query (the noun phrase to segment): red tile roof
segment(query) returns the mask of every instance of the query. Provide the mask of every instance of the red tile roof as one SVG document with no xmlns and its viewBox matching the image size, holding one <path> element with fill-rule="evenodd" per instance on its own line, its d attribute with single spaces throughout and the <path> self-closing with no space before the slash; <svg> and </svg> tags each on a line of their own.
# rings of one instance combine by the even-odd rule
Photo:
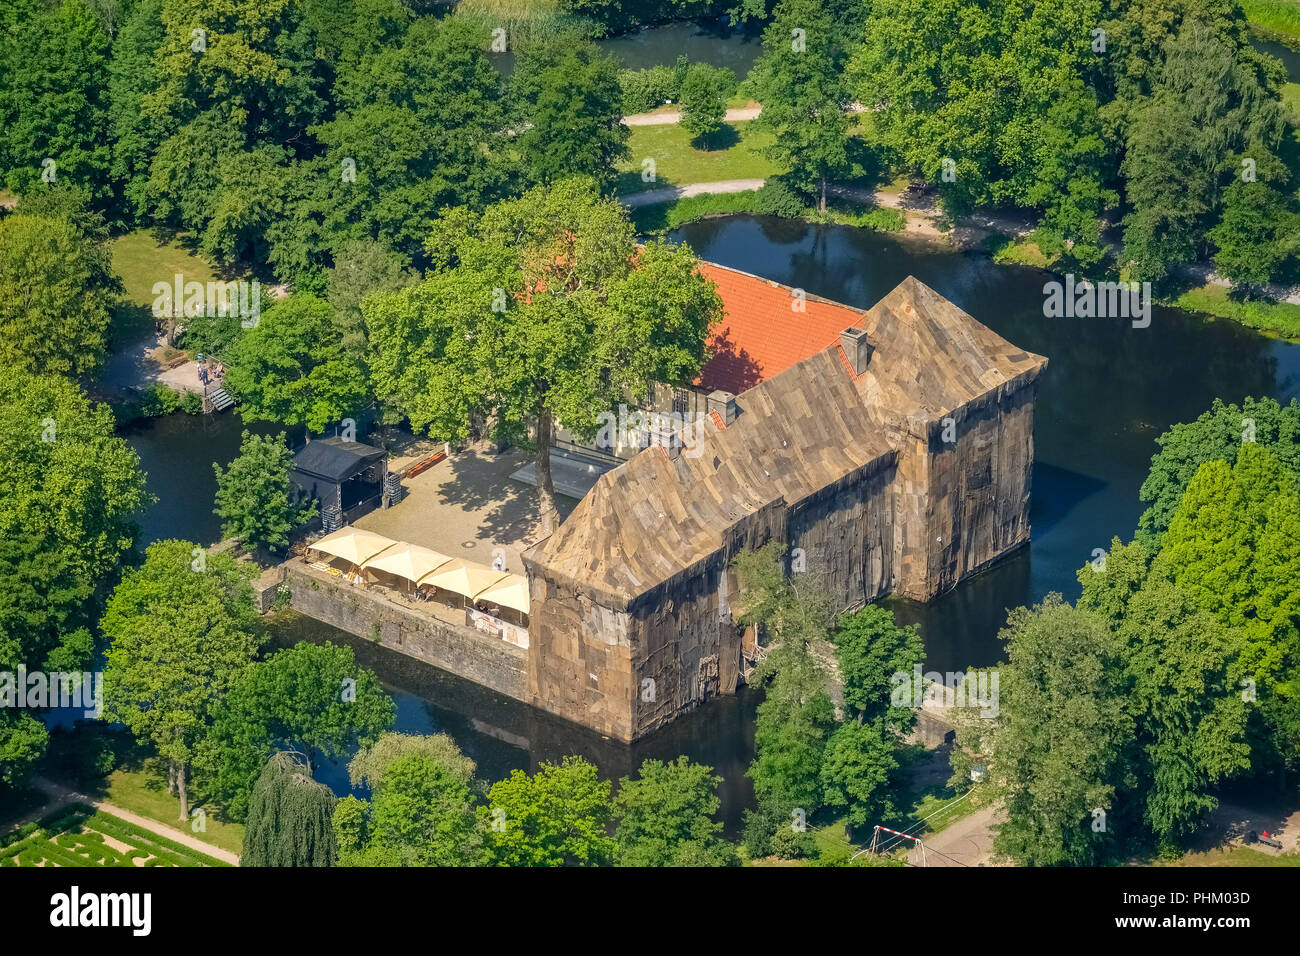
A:
<svg viewBox="0 0 1300 956">
<path fill-rule="evenodd" d="M 863 310 L 808 295 L 803 303 L 804 311 L 794 311 L 796 300 L 791 287 L 709 262 L 702 262 L 699 270 L 716 284 L 726 315 L 710 335 L 709 348 L 715 355 L 703 368 L 698 383 L 708 390 L 719 389 L 739 394 L 838 342 L 840 332 L 845 328 L 862 325 Z"/>
</svg>

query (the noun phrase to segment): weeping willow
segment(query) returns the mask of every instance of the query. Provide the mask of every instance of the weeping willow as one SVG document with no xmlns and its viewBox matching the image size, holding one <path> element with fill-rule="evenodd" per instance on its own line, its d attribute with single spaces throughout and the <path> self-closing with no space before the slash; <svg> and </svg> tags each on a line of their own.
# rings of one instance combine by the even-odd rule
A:
<svg viewBox="0 0 1300 956">
<path fill-rule="evenodd" d="M 257 780 L 251 796 L 245 831 L 241 866 L 296 867 L 328 867 L 333 865 L 337 854 L 332 818 L 336 798 L 327 786 L 313 779 L 305 763 L 295 753 L 279 752 L 271 756 Z"/>
</svg>

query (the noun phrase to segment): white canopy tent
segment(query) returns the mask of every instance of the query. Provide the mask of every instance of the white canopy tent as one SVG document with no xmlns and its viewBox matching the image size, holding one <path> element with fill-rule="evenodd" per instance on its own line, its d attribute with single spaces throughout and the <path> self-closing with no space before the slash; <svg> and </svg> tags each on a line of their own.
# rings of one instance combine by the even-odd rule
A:
<svg viewBox="0 0 1300 956">
<path fill-rule="evenodd" d="M 384 572 L 406 580 L 413 584 L 454 559 L 448 556 L 424 547 L 403 543 L 399 543 L 362 562 L 362 570 Z"/>
<path fill-rule="evenodd" d="M 359 566 L 397 544 L 391 539 L 369 531 L 347 526 L 308 545 L 309 550 L 321 551 L 326 554 L 346 560 L 354 565 Z"/>
</svg>

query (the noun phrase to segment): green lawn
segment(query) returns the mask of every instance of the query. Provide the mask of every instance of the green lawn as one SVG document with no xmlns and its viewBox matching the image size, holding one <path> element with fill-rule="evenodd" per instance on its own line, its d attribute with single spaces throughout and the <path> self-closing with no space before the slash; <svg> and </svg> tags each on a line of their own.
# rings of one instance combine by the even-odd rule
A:
<svg viewBox="0 0 1300 956">
<path fill-rule="evenodd" d="M 145 229 L 129 233 L 113 239 L 110 244 L 114 270 L 122 278 L 125 290 L 122 303 L 114 310 L 113 331 L 115 344 L 125 344 L 138 340 L 153 331 L 153 319 L 150 309 L 155 297 L 152 291 L 154 284 L 161 281 L 171 283 L 177 273 L 183 274 L 185 281 L 193 280 L 203 282 L 224 278 L 239 278 L 234 275 L 219 276 L 208 262 L 193 254 L 174 238 L 163 240 L 153 231 Z"/>
<path fill-rule="evenodd" d="M 1262 300 L 1240 301 L 1231 297 L 1227 288 L 1215 285 L 1207 285 L 1189 290 L 1178 297 L 1173 304 L 1182 308 L 1209 313 L 1216 316 L 1231 319 L 1270 335 L 1291 339 L 1300 339 L 1300 305 Z"/>
<path fill-rule="evenodd" d="M 621 164 L 617 192 L 623 195 L 669 186 L 734 179 L 766 178 L 780 171 L 776 165 L 762 156 L 758 150 L 772 142 L 772 134 L 754 129 L 751 121 L 724 124 L 724 130 L 715 136 L 716 149 L 698 149 L 691 143 L 691 138 L 679 124 L 631 128 L 629 159 Z M 654 159 L 656 178 L 655 182 L 643 182 L 642 177 L 643 161 Z"/>
<path fill-rule="evenodd" d="M 159 780 L 142 770 L 119 770 L 114 771 L 105 779 L 102 799 L 124 809 L 175 828 L 190 831 L 195 838 L 238 854 L 242 852 L 243 824 L 218 821 L 210 808 L 205 821 L 206 832 L 196 832 L 178 820 L 179 800 L 168 793 Z"/>
<path fill-rule="evenodd" d="M 56 811 L 37 823 L 23 828 L 6 839 L 0 851 L 0 866 L 121 867 L 146 866 L 217 867 L 229 865 L 115 816 L 80 804 L 75 804 Z"/>
<path fill-rule="evenodd" d="M 1300 40 L 1300 0 L 1242 0 L 1241 5 L 1250 24 L 1272 34 Z"/>
<path fill-rule="evenodd" d="M 1235 846 L 1228 848 L 1221 848 L 1200 852 L 1189 852 L 1177 860 L 1169 862 L 1155 860 L 1151 861 L 1152 865 L 1183 867 L 1223 867 L 1227 866 L 1262 867 L 1291 867 L 1300 866 L 1300 854 L 1292 853 L 1276 856 L 1258 851 L 1245 846 Z"/>
</svg>

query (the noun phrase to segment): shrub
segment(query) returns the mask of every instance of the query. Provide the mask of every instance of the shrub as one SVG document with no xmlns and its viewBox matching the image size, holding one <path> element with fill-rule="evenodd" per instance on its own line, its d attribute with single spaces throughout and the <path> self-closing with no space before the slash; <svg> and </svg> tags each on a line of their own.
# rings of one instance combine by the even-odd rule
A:
<svg viewBox="0 0 1300 956">
<path fill-rule="evenodd" d="M 781 180 L 773 178 L 768 180 L 756 193 L 756 209 L 760 214 L 778 216 L 788 218 L 797 218 L 803 215 L 806 205 L 803 197 Z"/>
<path fill-rule="evenodd" d="M 679 84 L 676 71 L 670 66 L 661 65 L 641 70 L 623 70 L 620 74 L 620 82 L 623 92 L 624 101 L 623 108 L 625 114 L 647 112 L 664 105 L 665 101 L 677 102 L 679 95 Z"/>
</svg>

